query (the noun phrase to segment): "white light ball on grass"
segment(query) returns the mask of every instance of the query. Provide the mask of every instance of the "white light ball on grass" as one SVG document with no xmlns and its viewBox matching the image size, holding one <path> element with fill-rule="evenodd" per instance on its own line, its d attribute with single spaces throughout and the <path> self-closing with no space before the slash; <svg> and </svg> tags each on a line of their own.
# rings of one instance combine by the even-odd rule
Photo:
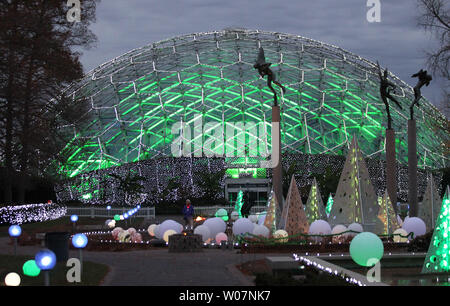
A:
<svg viewBox="0 0 450 306">
<path fill-rule="evenodd" d="M 234 235 L 240 235 L 248 233 L 252 233 L 254 228 L 254 224 L 247 218 L 241 218 L 237 220 L 236 220 L 233 225 L 232 227 L 232 231 Z"/>
<path fill-rule="evenodd" d="M 331 226 L 326 221 L 322 220 L 317 220 L 310 224 L 308 235 L 327 235 L 331 234 Z M 315 242 L 319 242 L 322 241 L 322 237 L 313 237 L 315 236 L 311 237 Z"/>
<path fill-rule="evenodd" d="M 159 225 L 155 224 L 152 224 L 148 227 L 147 231 L 150 236 L 155 236 L 155 232 L 154 232 L 156 227 Z"/>
<path fill-rule="evenodd" d="M 105 222 L 105 226 L 108 226 L 109 224 L 112 220 L 111 219 L 107 219 Z"/>
<path fill-rule="evenodd" d="M 131 235 L 131 241 L 135 243 L 141 243 L 142 241 L 142 235 L 139 233 L 135 233 Z"/>
<path fill-rule="evenodd" d="M 215 218 L 210 218 L 206 220 L 205 221 L 202 225 L 206 226 L 209 228 L 210 232 L 210 237 L 208 238 L 214 239 L 218 233 L 223 232 L 225 232 L 226 228 L 226 224 L 222 218 L 218 217 L 213 217 Z"/>
<path fill-rule="evenodd" d="M 173 220 L 165 220 L 165 221 L 161 223 L 158 227 L 158 230 L 155 231 L 156 237 L 159 239 L 163 239 L 163 236 L 166 231 L 170 229 L 175 231 L 177 233 L 181 233 L 183 228 L 179 223 Z"/>
<path fill-rule="evenodd" d="M 383 257 L 384 247 L 382 242 L 380 238 L 376 235 L 370 232 L 363 232 L 356 235 L 352 240 L 350 244 L 350 254 L 352 258 L 358 265 L 366 267 L 373 266 L 377 262 Z"/>
<path fill-rule="evenodd" d="M 219 244 L 223 241 L 228 241 L 228 238 L 226 234 L 222 232 L 220 233 L 219 233 L 215 236 L 215 240 L 217 244 Z"/>
<path fill-rule="evenodd" d="M 279 229 L 281 230 L 276 230 L 273 235 L 274 236 L 272 237 L 277 239 L 276 241 L 280 243 L 284 243 L 288 242 L 288 234 L 285 230 Z"/>
<path fill-rule="evenodd" d="M 346 226 L 344 225 L 338 225 L 334 226 L 331 232 L 332 235 L 334 235 L 332 238 L 333 243 L 336 243 L 343 242 L 346 236 L 342 234 L 348 230 Z"/>
<path fill-rule="evenodd" d="M 232 213 L 230 215 L 231 220 L 234 221 L 238 219 L 239 217 L 239 213 L 236 211 L 232 211 Z"/>
<path fill-rule="evenodd" d="M 395 230 L 393 234 L 394 234 L 393 238 L 394 242 L 399 243 L 404 243 L 408 241 L 408 237 L 405 237 L 409 234 L 402 228 L 398 228 L 400 229 Z"/>
<path fill-rule="evenodd" d="M 12 272 L 7 274 L 4 280 L 6 286 L 19 286 L 21 282 L 21 278 L 20 275 L 14 272 Z"/>
<path fill-rule="evenodd" d="M 412 232 L 414 233 L 413 238 L 423 235 L 426 233 L 426 225 L 423 220 L 417 217 L 410 217 L 406 219 L 405 220 L 402 226 L 402 227 L 407 233 L 408 234 Z M 412 239 L 410 235 L 408 239 Z"/>
<path fill-rule="evenodd" d="M 250 216 L 248 217 L 251 222 L 256 223 L 258 222 L 258 216 L 253 214 L 252 215 L 248 215 Z"/>
<path fill-rule="evenodd" d="M 114 228 L 116 225 L 116 221 L 114 220 L 112 220 L 106 225 L 110 228 Z"/>
<path fill-rule="evenodd" d="M 210 239 L 210 231 L 208 227 L 202 224 L 202 225 L 197 226 L 194 230 L 194 234 L 197 234 L 202 236 L 202 241 L 205 242 L 209 239 Z"/>
<path fill-rule="evenodd" d="M 270 231 L 266 226 L 262 225 L 255 225 L 252 233 L 253 235 L 260 236 L 267 238 L 270 236 Z"/>
<path fill-rule="evenodd" d="M 177 233 L 175 230 L 169 229 L 165 231 L 163 235 L 163 239 L 166 243 L 167 242 L 169 241 L 169 237 L 174 234 L 178 234 Z"/>
<path fill-rule="evenodd" d="M 356 233 L 350 232 L 346 234 L 348 238 L 349 237 L 354 237 L 359 233 L 363 232 L 363 228 L 361 224 L 357 223 L 353 223 L 348 226 L 348 230 L 353 231 L 358 233 Z"/>
</svg>

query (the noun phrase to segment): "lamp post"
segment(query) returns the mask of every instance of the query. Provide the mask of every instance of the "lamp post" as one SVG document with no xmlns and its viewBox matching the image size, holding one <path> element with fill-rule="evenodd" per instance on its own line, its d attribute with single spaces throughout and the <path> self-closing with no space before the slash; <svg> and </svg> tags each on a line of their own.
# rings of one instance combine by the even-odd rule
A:
<svg viewBox="0 0 450 306">
<path fill-rule="evenodd" d="M 88 243 L 88 239 L 86 235 L 82 233 L 81 233 L 73 236 L 72 240 L 72 244 L 75 248 L 79 249 L 79 258 L 81 267 L 80 268 L 82 274 L 83 269 L 82 250 L 87 244 Z"/>
<path fill-rule="evenodd" d="M 44 271 L 45 285 L 45 286 L 49 286 L 50 281 L 49 278 L 49 271 L 55 267 L 56 263 L 56 256 L 54 252 L 48 249 L 44 249 L 40 251 L 35 255 L 35 261 L 40 270 Z"/>
<path fill-rule="evenodd" d="M 14 255 L 17 255 L 17 236 L 18 238 L 21 234 L 21 230 L 22 231 L 20 226 L 18 225 L 11 225 L 8 230 L 9 234 L 13 239 L 14 249 Z"/>
<path fill-rule="evenodd" d="M 76 215 L 72 215 L 70 218 L 73 224 L 72 228 L 72 232 L 75 232 L 76 230 L 76 223 L 78 220 L 78 216 Z"/>
<path fill-rule="evenodd" d="M 111 206 L 109 204 L 106 208 L 108 212 L 108 218 L 110 215 Z"/>
</svg>

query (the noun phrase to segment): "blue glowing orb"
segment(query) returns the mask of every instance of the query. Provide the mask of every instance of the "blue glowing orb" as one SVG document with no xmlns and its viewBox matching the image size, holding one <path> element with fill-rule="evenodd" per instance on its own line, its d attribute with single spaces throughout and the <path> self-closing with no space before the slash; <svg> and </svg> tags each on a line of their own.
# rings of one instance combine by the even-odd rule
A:
<svg viewBox="0 0 450 306">
<path fill-rule="evenodd" d="M 12 237 L 17 237 L 21 235 L 21 227 L 18 225 L 11 225 L 9 228 L 9 235 Z"/>
<path fill-rule="evenodd" d="M 35 255 L 35 261 L 37 265 L 40 269 L 44 271 L 53 269 L 56 263 L 56 256 L 54 252 L 48 249 L 44 249 L 40 251 Z"/>
<path fill-rule="evenodd" d="M 75 248 L 83 248 L 87 245 L 88 241 L 88 239 L 86 235 L 81 233 L 79 234 L 74 235 L 72 239 L 72 243 Z"/>
<path fill-rule="evenodd" d="M 78 216 L 76 215 L 72 215 L 70 218 L 72 222 L 77 222 L 78 220 Z"/>
</svg>

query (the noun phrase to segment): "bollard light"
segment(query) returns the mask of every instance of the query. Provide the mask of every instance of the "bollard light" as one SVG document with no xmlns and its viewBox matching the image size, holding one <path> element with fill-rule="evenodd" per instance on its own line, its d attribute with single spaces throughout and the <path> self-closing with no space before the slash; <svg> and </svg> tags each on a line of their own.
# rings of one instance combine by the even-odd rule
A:
<svg viewBox="0 0 450 306">
<path fill-rule="evenodd" d="M 35 261 L 40 270 L 47 271 L 53 269 L 56 264 L 56 256 L 54 252 L 48 249 L 44 249 L 40 251 L 35 255 Z"/>
<path fill-rule="evenodd" d="M 12 225 L 10 226 L 8 231 L 10 236 L 13 237 L 17 237 L 21 235 L 21 227 L 18 225 Z"/>
<path fill-rule="evenodd" d="M 128 213 L 124 213 L 123 216 L 124 219 L 127 219 L 129 217 Z"/>
<path fill-rule="evenodd" d="M 111 208 L 111 206 L 109 205 L 105 208 L 108 210 L 112 209 Z"/>
<path fill-rule="evenodd" d="M 78 220 L 78 216 L 76 215 L 72 215 L 70 218 L 72 222 L 77 222 Z"/>
<path fill-rule="evenodd" d="M 88 241 L 88 239 L 86 235 L 82 233 L 74 235 L 72 239 L 72 243 L 75 248 L 83 248 L 87 245 Z"/>
<path fill-rule="evenodd" d="M 21 282 L 21 280 L 20 275 L 14 272 L 12 272 L 7 274 L 4 281 L 6 286 L 19 286 Z"/>
</svg>

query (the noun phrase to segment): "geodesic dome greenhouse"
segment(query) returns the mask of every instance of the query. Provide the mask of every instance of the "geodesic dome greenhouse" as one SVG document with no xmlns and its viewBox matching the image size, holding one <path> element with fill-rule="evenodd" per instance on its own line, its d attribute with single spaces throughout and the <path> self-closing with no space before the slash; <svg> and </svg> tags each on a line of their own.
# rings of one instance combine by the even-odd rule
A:
<svg viewBox="0 0 450 306">
<path fill-rule="evenodd" d="M 83 79 L 71 85 L 64 94 L 75 102 L 85 98 L 89 103 L 89 123 L 80 127 L 76 125 L 64 127 L 72 139 L 61 153 L 69 158 L 58 168 L 67 178 L 92 171 L 155 158 L 173 156 L 173 146 L 175 139 L 187 136 L 172 127 L 178 122 L 186 124 L 193 129 L 195 118 L 201 118 L 203 128 L 186 138 L 194 156 L 205 156 L 205 152 L 197 144 L 217 140 L 211 151 L 231 158 L 239 155 L 229 151 L 227 146 L 219 142 L 216 134 L 205 126 L 214 123 L 223 134 L 228 123 L 242 123 L 235 134 L 226 136 L 246 157 L 241 162 L 250 164 L 253 158 L 265 158 L 270 153 L 271 109 L 273 102 L 273 94 L 253 67 L 260 47 L 264 48 L 266 58 L 277 78 L 287 89 L 285 95 L 277 88 L 281 110 L 281 140 L 283 153 L 344 155 L 353 136 L 357 137 L 361 150 L 366 157 L 384 159 L 386 116 L 385 107 L 379 96 L 379 82 L 376 64 L 338 47 L 296 35 L 241 29 L 228 29 L 219 31 L 183 35 L 151 44 L 131 51 L 104 64 L 87 73 Z M 419 168 L 442 168 L 448 165 L 448 156 L 444 156 L 443 143 L 449 136 L 437 127 L 444 116 L 424 97 L 416 110 Z M 397 159 L 400 164 L 407 164 L 407 120 L 409 116 L 409 106 L 414 97 L 413 88 L 391 73 L 390 78 L 397 86 L 394 95 L 403 107 L 402 111 L 392 103 L 391 110 L 397 142 Z M 248 122 L 256 124 L 255 134 L 244 128 Z M 252 147 L 252 143 L 264 143 L 268 145 Z M 81 138 L 84 145 L 78 145 Z"/>
</svg>

